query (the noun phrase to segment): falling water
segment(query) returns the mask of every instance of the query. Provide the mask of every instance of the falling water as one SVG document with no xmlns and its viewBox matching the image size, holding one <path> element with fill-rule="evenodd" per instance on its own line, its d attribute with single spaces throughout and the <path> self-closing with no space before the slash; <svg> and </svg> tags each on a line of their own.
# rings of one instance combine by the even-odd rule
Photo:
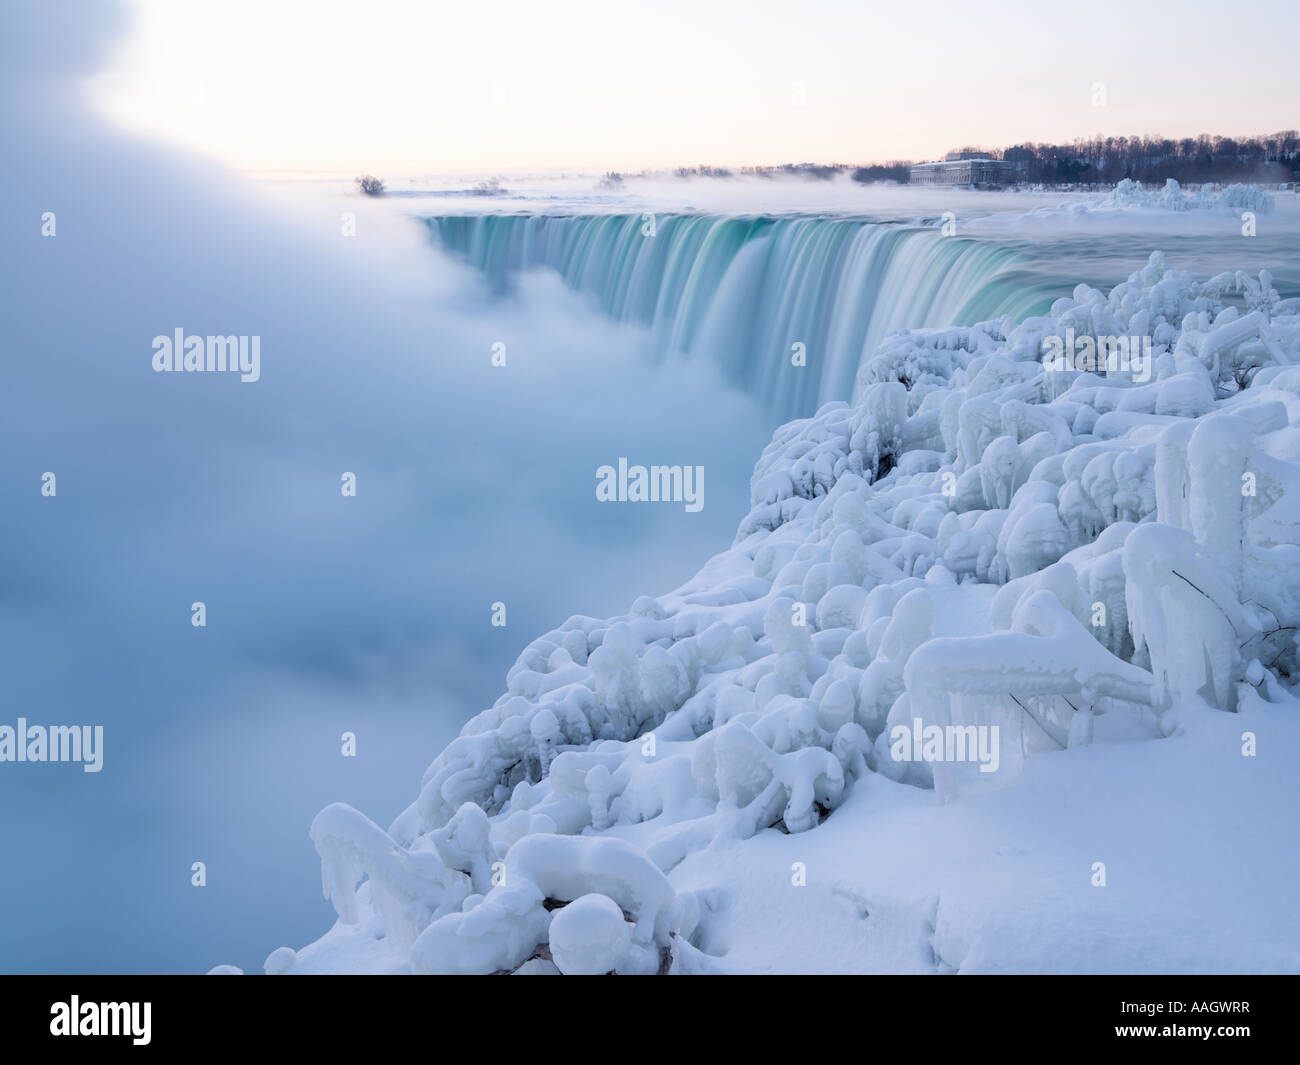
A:
<svg viewBox="0 0 1300 1065">
<path fill-rule="evenodd" d="M 716 361 L 732 381 L 752 392 L 783 418 L 806 415 L 828 400 L 851 398 L 857 368 L 889 333 L 902 328 L 969 324 L 1007 314 L 1018 320 L 1045 311 L 1061 292 L 1033 279 L 1022 254 L 998 245 L 942 235 L 938 230 L 844 218 L 689 215 L 618 215 L 469 215 L 432 217 L 425 220 L 439 243 L 483 272 L 494 289 L 504 293 L 519 270 L 549 267 L 613 318 L 647 327 L 656 357 L 706 357 Z M 795 364 L 799 344 L 807 365 Z"/>
</svg>

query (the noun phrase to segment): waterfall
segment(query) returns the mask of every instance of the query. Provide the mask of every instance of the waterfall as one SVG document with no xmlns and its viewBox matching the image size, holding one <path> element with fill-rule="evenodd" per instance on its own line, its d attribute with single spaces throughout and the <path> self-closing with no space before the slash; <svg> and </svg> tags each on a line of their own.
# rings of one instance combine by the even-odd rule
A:
<svg viewBox="0 0 1300 1065">
<path fill-rule="evenodd" d="M 467 215 L 430 217 L 425 220 L 440 246 L 482 271 L 495 291 L 508 291 L 513 275 L 530 268 L 550 268 L 614 319 L 647 327 L 656 357 L 707 357 L 717 362 L 730 380 L 757 395 L 782 418 L 806 416 L 831 399 L 851 399 L 857 367 L 890 332 L 903 328 L 970 324 L 1006 314 L 1018 320 L 1046 311 L 1059 292 L 1033 280 L 1020 253 L 998 245 L 943 235 L 936 230 L 849 218 L 612 214 L 608 215 Z M 806 366 L 795 365 L 796 346 L 801 344 Z"/>
</svg>

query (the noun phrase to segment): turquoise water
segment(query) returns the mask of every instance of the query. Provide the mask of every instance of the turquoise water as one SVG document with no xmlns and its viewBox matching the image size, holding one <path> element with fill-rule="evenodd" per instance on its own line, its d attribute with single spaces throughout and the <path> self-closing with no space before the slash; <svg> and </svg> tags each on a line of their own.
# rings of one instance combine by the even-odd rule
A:
<svg viewBox="0 0 1300 1065">
<path fill-rule="evenodd" d="M 828 400 L 851 398 L 857 368 L 890 332 L 903 328 L 969 324 L 1007 314 L 1018 320 L 1047 310 L 1053 300 L 1074 287 L 1054 278 L 1036 279 L 1028 255 L 998 244 L 942 235 L 938 230 L 846 218 L 695 215 L 660 215 L 651 229 L 646 214 L 601 215 L 457 215 L 425 219 L 438 244 L 483 272 L 495 292 L 506 293 L 521 270 L 549 267 L 608 316 L 648 329 L 651 351 L 656 358 L 707 358 L 719 365 L 732 383 L 756 395 L 780 420 L 810 414 Z M 806 366 L 795 365 L 796 345 L 802 345 Z"/>
</svg>

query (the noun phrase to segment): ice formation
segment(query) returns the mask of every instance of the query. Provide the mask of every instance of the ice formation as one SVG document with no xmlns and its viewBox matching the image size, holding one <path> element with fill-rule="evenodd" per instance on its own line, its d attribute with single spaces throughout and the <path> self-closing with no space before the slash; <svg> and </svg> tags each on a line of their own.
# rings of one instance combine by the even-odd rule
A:
<svg viewBox="0 0 1300 1065">
<path fill-rule="evenodd" d="M 1223 213 L 1251 212 L 1257 215 L 1272 214 L 1276 206 L 1275 196 L 1256 185 L 1235 183 L 1226 186 L 1200 185 L 1184 190 L 1177 180 L 1170 178 L 1159 188 L 1145 186 L 1140 182 L 1125 178 L 1112 191 L 1102 197 L 1053 207 L 1041 207 L 1027 213 L 1024 220 L 1078 216 L 1123 214 L 1139 211 L 1175 212 L 1204 211 Z"/>
<path fill-rule="evenodd" d="M 1175 179 L 1169 178 L 1161 189 L 1146 188 L 1139 182 L 1128 179 L 1121 180 L 1113 191 L 1104 198 L 1099 206 L 1110 208 L 1139 207 L 1156 207 L 1176 211 L 1195 210 L 1252 211 L 1256 213 L 1271 213 L 1275 205 L 1273 196 L 1256 185 L 1236 183 L 1219 188 L 1207 185 L 1199 185 L 1190 190 L 1183 190 Z"/>
<path fill-rule="evenodd" d="M 859 370 L 853 402 L 834 402 L 779 429 L 753 469 L 750 506 L 732 546 L 671 595 L 639 598 L 623 618 L 573 617 L 523 650 L 498 701 L 472 719 L 426 772 L 416 801 L 386 830 L 342 804 L 321 811 L 311 828 L 339 925 L 297 959 L 333 946 L 345 969 L 368 942 L 393 970 L 420 973 L 691 973 L 727 967 L 710 931 L 718 899 L 672 882 L 688 857 L 767 833 L 824 833 L 857 787 L 934 789 L 936 802 L 963 800 L 978 789 L 1011 789 L 1039 752 L 1086 745 L 1112 721 L 1122 741 L 1164 743 L 1183 732 L 1182 715 L 1290 700 L 1300 608 L 1300 301 L 1279 299 L 1268 275 L 1224 274 L 1200 283 L 1173 271 L 1160 253 L 1108 294 L 1082 285 L 1044 316 L 893 334 Z M 972 764 L 895 759 L 889 747 L 892 729 L 929 726 L 1000 727 L 998 772 L 981 775 Z M 1044 342 L 1071 329 L 1078 335 L 1151 337 L 1150 376 L 1044 368 Z M 935 959 L 964 937 L 941 920 L 931 929 Z M 293 971 L 295 954 L 275 952 L 266 970 Z M 935 925 L 934 915 L 906 916 L 906 928 Z"/>
</svg>

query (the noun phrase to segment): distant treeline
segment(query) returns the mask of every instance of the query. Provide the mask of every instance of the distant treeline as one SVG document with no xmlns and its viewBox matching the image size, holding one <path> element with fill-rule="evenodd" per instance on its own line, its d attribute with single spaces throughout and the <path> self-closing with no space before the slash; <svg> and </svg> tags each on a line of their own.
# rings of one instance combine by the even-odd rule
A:
<svg viewBox="0 0 1300 1065">
<path fill-rule="evenodd" d="M 910 169 L 913 164 L 906 161 L 894 161 L 881 164 L 873 164 L 856 168 L 852 173 L 853 180 L 866 183 L 882 181 L 893 181 L 901 183 L 908 183 L 910 176 Z"/>
<path fill-rule="evenodd" d="M 1237 181 L 1278 182 L 1294 180 L 1294 171 L 1300 167 L 1300 132 L 1289 130 L 1268 135 L 1239 138 L 1204 135 L 1179 139 L 1140 136 L 1080 138 L 1067 145 L 1027 143 L 985 153 L 991 157 L 1018 163 L 1022 180 L 1032 183 L 1084 183 L 1113 184 L 1125 178 L 1151 183 L 1162 183 L 1170 177 L 1184 183 L 1217 183 Z"/>
<path fill-rule="evenodd" d="M 828 179 L 841 172 L 853 169 L 851 164 L 836 163 L 828 164 L 800 163 L 796 164 L 788 163 L 772 166 L 751 166 L 731 168 L 725 168 L 703 165 L 692 167 L 681 167 L 674 169 L 673 174 L 679 178 L 703 177 L 716 178 L 729 178 L 736 175 L 753 175 L 765 177 L 785 175 L 795 175 L 818 179 Z"/>
<path fill-rule="evenodd" d="M 1267 135 L 1238 138 L 1204 135 L 1179 139 L 1140 136 L 1080 138 L 1069 144 L 1022 144 L 996 149 L 965 147 L 956 150 L 1017 163 L 1017 179 L 1029 184 L 1114 184 L 1125 178 L 1159 184 L 1172 177 L 1183 184 L 1242 182 L 1276 183 L 1297 180 L 1300 163 L 1300 131 L 1289 130 Z M 727 178 L 736 175 L 777 176 L 789 174 L 824 180 L 846 171 L 858 182 L 892 181 L 907 184 L 913 163 L 931 160 L 897 160 L 867 165 L 802 163 L 734 168 L 702 166 L 677 168 L 673 173 L 680 178 L 702 177 Z"/>
</svg>

